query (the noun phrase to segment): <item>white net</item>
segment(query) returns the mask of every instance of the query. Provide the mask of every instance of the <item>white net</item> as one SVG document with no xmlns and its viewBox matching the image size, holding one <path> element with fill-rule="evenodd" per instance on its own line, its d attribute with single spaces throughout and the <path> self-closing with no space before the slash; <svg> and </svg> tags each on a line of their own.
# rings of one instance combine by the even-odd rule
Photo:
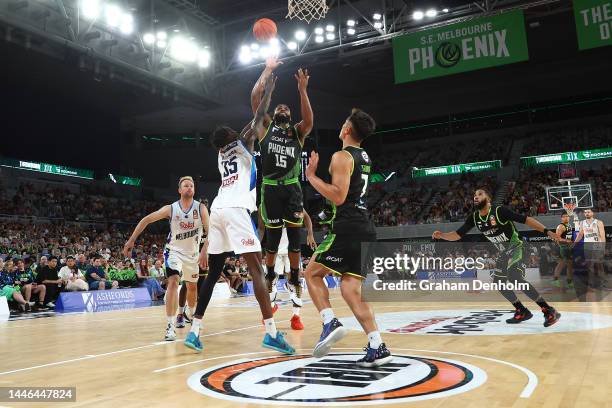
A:
<svg viewBox="0 0 612 408">
<path fill-rule="evenodd" d="M 291 19 L 296 18 L 307 22 L 308 23 L 313 20 L 317 20 L 324 18 L 329 8 L 326 3 L 326 0 L 288 0 L 288 13 L 286 17 Z"/>
</svg>

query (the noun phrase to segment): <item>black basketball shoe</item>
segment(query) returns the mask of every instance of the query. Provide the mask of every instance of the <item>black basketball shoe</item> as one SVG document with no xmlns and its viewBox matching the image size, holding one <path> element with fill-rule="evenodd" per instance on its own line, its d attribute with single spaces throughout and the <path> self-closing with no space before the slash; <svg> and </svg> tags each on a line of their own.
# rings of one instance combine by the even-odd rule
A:
<svg viewBox="0 0 612 408">
<path fill-rule="evenodd" d="M 534 316 L 533 315 L 528 309 L 524 308 L 525 309 L 516 309 L 515 312 L 514 316 L 511 318 L 506 320 L 506 323 L 511 324 L 517 324 L 530 319 Z"/>
</svg>

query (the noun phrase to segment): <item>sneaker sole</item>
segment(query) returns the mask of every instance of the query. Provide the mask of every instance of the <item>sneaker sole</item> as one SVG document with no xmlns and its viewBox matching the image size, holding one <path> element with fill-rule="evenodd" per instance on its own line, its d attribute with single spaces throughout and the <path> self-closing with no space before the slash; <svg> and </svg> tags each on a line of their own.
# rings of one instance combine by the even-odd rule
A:
<svg viewBox="0 0 612 408">
<path fill-rule="evenodd" d="M 195 351 L 200 352 L 203 350 L 203 347 L 201 348 L 196 347 L 194 344 L 186 342 L 182 343 L 188 348 L 189 348 Z"/>
<path fill-rule="evenodd" d="M 545 324 L 549 322 L 545 322 L 544 327 L 549 327 L 555 324 L 560 320 L 561 316 L 561 314 L 557 312 L 555 316 L 556 316 L 556 320 L 553 322 L 549 324 Z"/>
<path fill-rule="evenodd" d="M 176 339 L 176 337 L 171 338 L 167 337 L 165 337 L 164 340 L 167 341 L 175 341 Z"/>
<path fill-rule="evenodd" d="M 327 355 L 330 351 L 334 343 L 340 341 L 346 334 L 346 328 L 341 326 L 335 330 L 323 341 L 318 343 L 315 347 L 313 351 L 313 356 L 317 358 L 323 357 Z"/>
<path fill-rule="evenodd" d="M 377 367 L 385 364 L 389 362 L 393 359 L 393 355 L 391 355 L 384 358 L 376 360 L 375 361 L 371 363 L 365 362 L 358 363 L 358 365 L 365 368 L 370 367 Z"/>
<path fill-rule="evenodd" d="M 280 352 L 284 354 L 291 354 L 289 355 L 295 354 L 295 350 L 289 350 L 283 349 L 270 345 L 268 345 L 264 343 L 262 343 L 262 347 L 274 350 Z"/>
<path fill-rule="evenodd" d="M 519 324 L 525 321 L 529 320 L 533 317 L 533 313 L 532 315 L 519 321 L 513 322 L 511 322 L 507 320 L 506 321 L 507 324 Z"/>
<path fill-rule="evenodd" d="M 180 325 L 178 324 L 174 327 L 179 328 L 185 328 L 185 324 Z"/>
</svg>

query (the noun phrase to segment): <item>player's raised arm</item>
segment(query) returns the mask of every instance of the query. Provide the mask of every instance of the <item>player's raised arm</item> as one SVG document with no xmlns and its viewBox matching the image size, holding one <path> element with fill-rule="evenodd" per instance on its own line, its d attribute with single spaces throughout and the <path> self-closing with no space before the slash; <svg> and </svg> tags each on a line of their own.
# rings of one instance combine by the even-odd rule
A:
<svg viewBox="0 0 612 408">
<path fill-rule="evenodd" d="M 246 133 L 244 137 L 245 142 L 252 152 L 255 138 L 260 139 L 265 136 L 266 130 L 265 120 L 271 99 L 271 96 L 274 90 L 277 77 L 273 75 L 269 75 L 266 80 L 264 87 L 264 95 L 255 113 L 251 126 L 251 131 Z"/>
<path fill-rule="evenodd" d="M 276 57 L 271 57 L 266 60 L 266 66 L 254 86 L 251 93 L 251 104 L 253 115 L 255 115 L 262 99 L 264 93 L 265 83 L 267 79 L 278 66 L 282 64 Z M 271 121 L 271 119 L 266 111 L 266 116 L 264 119 L 264 127 L 267 127 Z"/>
<path fill-rule="evenodd" d="M 313 121 L 314 121 L 312 108 L 309 99 L 307 92 L 307 88 L 309 79 L 308 70 L 302 70 L 301 67 L 295 75 L 298 85 L 298 90 L 300 95 L 301 109 L 301 116 L 302 120 L 296 125 L 296 127 L 300 141 L 303 145 L 304 140 L 310 133 L 313 127 Z"/>
<path fill-rule="evenodd" d="M 171 205 L 166 205 L 158 210 L 149 214 L 141 219 L 137 225 L 129 239 L 124 246 L 123 251 L 124 256 L 128 257 L 129 252 L 133 247 L 136 240 L 145 229 L 148 225 L 159 220 L 165 219 L 169 219 L 171 216 Z"/>
<path fill-rule="evenodd" d="M 330 167 L 330 171 L 332 176 L 332 180 L 331 184 L 325 182 L 316 175 L 316 171 L 318 164 L 319 156 L 314 150 L 311 154 L 310 161 L 306 170 L 306 175 L 310 183 L 314 189 L 337 206 L 341 205 L 345 202 L 348 192 L 350 181 L 351 169 L 353 165 L 353 161 L 352 156 L 345 151 L 337 151 L 332 157 Z"/>
</svg>

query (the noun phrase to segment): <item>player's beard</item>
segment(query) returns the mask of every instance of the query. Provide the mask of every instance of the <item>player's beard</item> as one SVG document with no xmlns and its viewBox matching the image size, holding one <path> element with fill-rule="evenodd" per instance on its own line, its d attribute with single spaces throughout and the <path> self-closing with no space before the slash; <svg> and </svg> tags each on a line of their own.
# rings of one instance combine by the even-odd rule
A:
<svg viewBox="0 0 612 408">
<path fill-rule="evenodd" d="M 486 199 L 479 202 L 474 202 L 474 208 L 478 210 L 481 210 L 486 207 L 487 203 L 487 201 Z"/>
<path fill-rule="evenodd" d="M 285 114 L 275 114 L 274 117 L 274 121 L 276 125 L 282 125 L 286 124 L 290 122 L 290 116 Z"/>
</svg>

